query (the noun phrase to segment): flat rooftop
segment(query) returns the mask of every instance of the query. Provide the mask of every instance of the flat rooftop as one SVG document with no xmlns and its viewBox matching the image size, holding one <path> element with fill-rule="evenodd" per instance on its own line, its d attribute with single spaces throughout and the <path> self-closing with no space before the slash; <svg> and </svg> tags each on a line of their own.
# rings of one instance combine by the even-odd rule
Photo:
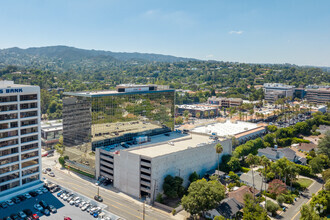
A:
<svg viewBox="0 0 330 220">
<path fill-rule="evenodd" d="M 39 86 L 26 85 L 18 84 L 14 84 L 14 81 L 9 81 L 3 80 L 5 81 L 0 81 L 0 88 L 9 88 L 24 87 L 37 87 Z"/>
<path fill-rule="evenodd" d="M 227 121 L 223 123 L 219 122 L 197 127 L 191 130 L 193 132 L 207 134 L 212 135 L 210 134 L 214 133 L 218 136 L 236 135 L 237 133 L 245 132 L 261 126 L 255 123 L 245 122 L 240 121 L 232 122 L 228 119 Z"/>
<path fill-rule="evenodd" d="M 184 109 L 195 110 L 216 110 L 217 108 L 215 107 L 203 105 L 178 105 L 178 108 Z"/>
<path fill-rule="evenodd" d="M 165 141 L 161 142 L 163 138 L 159 137 L 156 141 L 156 143 L 149 142 L 145 144 L 128 150 L 132 153 L 147 157 L 153 158 L 170 154 L 185 150 L 189 148 L 194 148 L 202 146 L 204 144 L 212 143 L 214 141 L 208 137 L 210 136 L 201 135 L 197 134 L 190 134 L 186 135 L 182 134 L 175 134 L 175 132 L 172 132 L 171 135 L 173 139 L 168 139 L 170 138 L 163 135 Z"/>
</svg>

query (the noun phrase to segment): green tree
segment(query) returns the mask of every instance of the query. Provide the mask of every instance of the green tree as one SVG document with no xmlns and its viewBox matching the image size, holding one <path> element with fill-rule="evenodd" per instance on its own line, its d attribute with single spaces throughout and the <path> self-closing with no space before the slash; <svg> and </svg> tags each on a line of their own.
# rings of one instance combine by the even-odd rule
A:
<svg viewBox="0 0 330 220">
<path fill-rule="evenodd" d="M 225 188 L 219 181 L 215 180 L 206 181 L 205 179 L 201 179 L 191 183 L 188 189 L 188 194 L 182 197 L 181 203 L 184 209 L 188 212 L 193 215 L 200 214 L 204 212 L 215 208 L 225 196 Z"/>
<path fill-rule="evenodd" d="M 250 194 L 245 194 L 244 197 L 244 201 L 243 216 L 243 220 L 266 220 L 268 219 L 266 210 L 263 209 L 253 198 Z"/>
<path fill-rule="evenodd" d="M 215 220 L 226 220 L 226 218 L 222 216 L 216 216 L 212 219 Z"/>
<path fill-rule="evenodd" d="M 241 167 L 239 159 L 235 157 L 231 157 L 231 158 L 227 164 L 228 167 L 230 171 L 237 171 L 241 169 Z"/>
<path fill-rule="evenodd" d="M 175 122 L 176 125 L 181 125 L 183 122 L 183 120 L 181 116 L 177 116 L 179 117 L 176 117 Z"/>
<path fill-rule="evenodd" d="M 324 167 L 322 159 L 318 156 L 316 157 L 315 157 L 311 160 L 310 160 L 309 164 L 311 168 L 313 173 L 316 174 L 321 173 Z"/>
<path fill-rule="evenodd" d="M 319 140 L 318 145 L 318 149 L 319 153 L 322 153 L 328 156 L 329 159 L 330 157 L 330 130 L 328 130 L 325 134 L 325 136 Z"/>
<path fill-rule="evenodd" d="M 218 171 L 219 169 L 220 159 L 220 155 L 223 151 L 223 148 L 221 144 L 219 143 L 218 142 L 215 146 L 216 153 L 218 154 Z"/>
<path fill-rule="evenodd" d="M 231 179 L 234 181 L 238 181 L 240 179 L 239 176 L 232 171 L 230 171 L 228 175 L 230 178 Z"/>
<path fill-rule="evenodd" d="M 301 215 L 300 220 L 321 220 L 324 218 L 322 218 L 315 212 L 313 208 L 309 205 L 304 204 L 301 209 L 300 211 Z"/>
<path fill-rule="evenodd" d="M 60 156 L 62 157 L 59 157 L 59 162 L 64 169 L 65 166 L 65 161 L 64 157 Z"/>
<path fill-rule="evenodd" d="M 181 177 L 175 176 L 177 177 L 171 177 L 173 176 L 169 175 L 165 177 L 163 185 L 163 190 L 165 195 L 170 198 L 178 198 L 178 197 L 183 195 L 184 191 L 184 187 L 182 186 L 183 180 Z"/>
<path fill-rule="evenodd" d="M 191 183 L 199 179 L 199 176 L 196 172 L 195 170 L 189 177 L 189 179 L 190 183 Z"/>
<path fill-rule="evenodd" d="M 276 201 L 277 201 L 279 205 L 282 205 L 285 201 L 286 200 L 284 196 L 281 194 L 276 197 Z"/>
<path fill-rule="evenodd" d="M 277 210 L 280 208 L 279 205 L 269 200 L 268 201 L 267 199 L 266 204 L 267 211 L 272 213 L 272 216 L 276 215 Z"/>
</svg>

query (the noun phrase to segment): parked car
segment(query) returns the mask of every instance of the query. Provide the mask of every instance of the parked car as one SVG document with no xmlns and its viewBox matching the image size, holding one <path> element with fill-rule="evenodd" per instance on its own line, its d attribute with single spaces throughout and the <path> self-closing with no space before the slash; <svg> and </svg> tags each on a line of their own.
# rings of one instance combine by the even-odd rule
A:
<svg viewBox="0 0 330 220">
<path fill-rule="evenodd" d="M 57 211 L 57 210 L 53 205 L 49 205 L 49 209 L 52 213 L 56 213 Z"/>
<path fill-rule="evenodd" d="M 45 174 L 47 174 L 47 170 L 46 169 L 42 169 L 42 173 Z"/>
<path fill-rule="evenodd" d="M 48 209 L 49 207 L 49 205 L 43 200 L 42 199 L 39 203 L 44 209 Z"/>
<path fill-rule="evenodd" d="M 15 204 L 14 203 L 12 200 L 8 200 L 5 202 L 9 205 L 7 206 L 11 206 Z"/>
<path fill-rule="evenodd" d="M 15 204 L 17 204 L 21 202 L 21 200 L 17 197 L 15 197 L 11 199 Z"/>
<path fill-rule="evenodd" d="M 83 201 L 79 204 L 79 208 L 83 207 L 87 202 Z"/>
<path fill-rule="evenodd" d="M 85 205 L 81 207 L 82 212 L 83 211 L 87 210 L 87 208 L 91 206 L 89 203 L 86 203 Z"/>
<path fill-rule="evenodd" d="M 43 210 L 43 207 L 39 204 L 35 204 L 34 207 L 36 210 L 41 211 Z"/>
<path fill-rule="evenodd" d="M 51 168 L 46 168 L 47 173 L 48 172 L 51 172 Z"/>
<path fill-rule="evenodd" d="M 50 215 L 50 211 L 48 209 L 44 209 L 40 211 L 47 216 Z"/>
<path fill-rule="evenodd" d="M 27 198 L 23 195 L 19 195 L 17 196 L 21 201 L 25 201 Z"/>
<path fill-rule="evenodd" d="M 77 208 L 82 201 L 80 200 L 76 200 L 75 203 L 75 205 Z"/>
<path fill-rule="evenodd" d="M 52 177 L 56 177 L 55 176 L 54 172 L 49 172 L 48 175 Z"/>
<path fill-rule="evenodd" d="M 7 208 L 8 206 L 9 205 L 5 202 L 2 202 L 0 206 L 3 208 Z"/>
<path fill-rule="evenodd" d="M 42 191 L 39 189 L 35 191 L 36 193 L 40 195 L 43 194 L 43 191 Z"/>
<path fill-rule="evenodd" d="M 69 217 L 64 217 L 64 220 L 73 220 Z"/>
<path fill-rule="evenodd" d="M 33 197 L 35 197 L 39 194 L 37 192 L 33 191 L 29 192 L 29 194 Z"/>
<path fill-rule="evenodd" d="M 18 215 L 14 213 L 15 214 L 11 214 L 10 217 L 14 220 L 19 220 L 19 216 Z"/>
<path fill-rule="evenodd" d="M 33 213 L 32 212 L 30 209 L 24 209 L 23 212 L 28 216 L 32 216 Z"/>
<path fill-rule="evenodd" d="M 43 189 L 39 189 L 43 191 L 43 193 L 47 193 L 48 191 L 48 189 L 44 187 L 41 188 Z"/>
<path fill-rule="evenodd" d="M 33 214 L 32 217 L 34 219 L 39 219 L 39 216 L 37 214 Z"/>
<path fill-rule="evenodd" d="M 21 211 L 17 214 L 22 218 L 26 218 L 28 216 L 22 211 Z"/>
</svg>

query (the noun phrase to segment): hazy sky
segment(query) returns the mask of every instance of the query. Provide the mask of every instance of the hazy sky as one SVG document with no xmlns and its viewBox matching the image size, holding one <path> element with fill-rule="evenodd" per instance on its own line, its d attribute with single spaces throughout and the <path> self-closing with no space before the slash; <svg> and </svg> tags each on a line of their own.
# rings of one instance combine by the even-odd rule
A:
<svg viewBox="0 0 330 220">
<path fill-rule="evenodd" d="M 95 49 L 124 52 L 139 52 L 156 53 L 203 59 L 260 63 L 289 63 L 305 65 L 330 66 L 330 0 L 225 0 L 149 0 L 45 0 L 0 0 L 0 48 L 19 47 L 23 48 L 56 45 L 65 45 L 88 49 Z"/>
</svg>

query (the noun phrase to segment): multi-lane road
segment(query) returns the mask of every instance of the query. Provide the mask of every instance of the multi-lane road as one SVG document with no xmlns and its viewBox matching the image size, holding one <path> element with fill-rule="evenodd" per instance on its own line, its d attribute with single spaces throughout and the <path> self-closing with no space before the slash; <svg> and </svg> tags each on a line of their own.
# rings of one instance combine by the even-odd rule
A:
<svg viewBox="0 0 330 220">
<path fill-rule="evenodd" d="M 122 196 L 119 192 L 101 187 L 99 187 L 100 193 L 103 199 L 103 203 L 107 205 L 109 211 L 127 220 L 139 219 L 154 220 L 164 220 L 171 219 L 171 215 L 146 205 L 145 207 L 145 214 L 143 219 L 143 203 L 140 202 L 126 196 Z M 43 166 L 44 168 L 48 167 L 52 168 L 53 172 L 55 173 L 55 177 L 51 177 L 44 175 L 47 179 L 66 188 L 70 189 L 88 197 L 93 198 L 97 193 L 98 187 L 94 184 L 92 180 L 88 180 L 88 178 L 82 178 L 78 177 L 74 174 L 71 174 L 66 171 L 63 171 L 58 168 L 55 168 L 54 163 L 54 159 L 48 160 L 51 158 L 43 158 Z"/>
</svg>

